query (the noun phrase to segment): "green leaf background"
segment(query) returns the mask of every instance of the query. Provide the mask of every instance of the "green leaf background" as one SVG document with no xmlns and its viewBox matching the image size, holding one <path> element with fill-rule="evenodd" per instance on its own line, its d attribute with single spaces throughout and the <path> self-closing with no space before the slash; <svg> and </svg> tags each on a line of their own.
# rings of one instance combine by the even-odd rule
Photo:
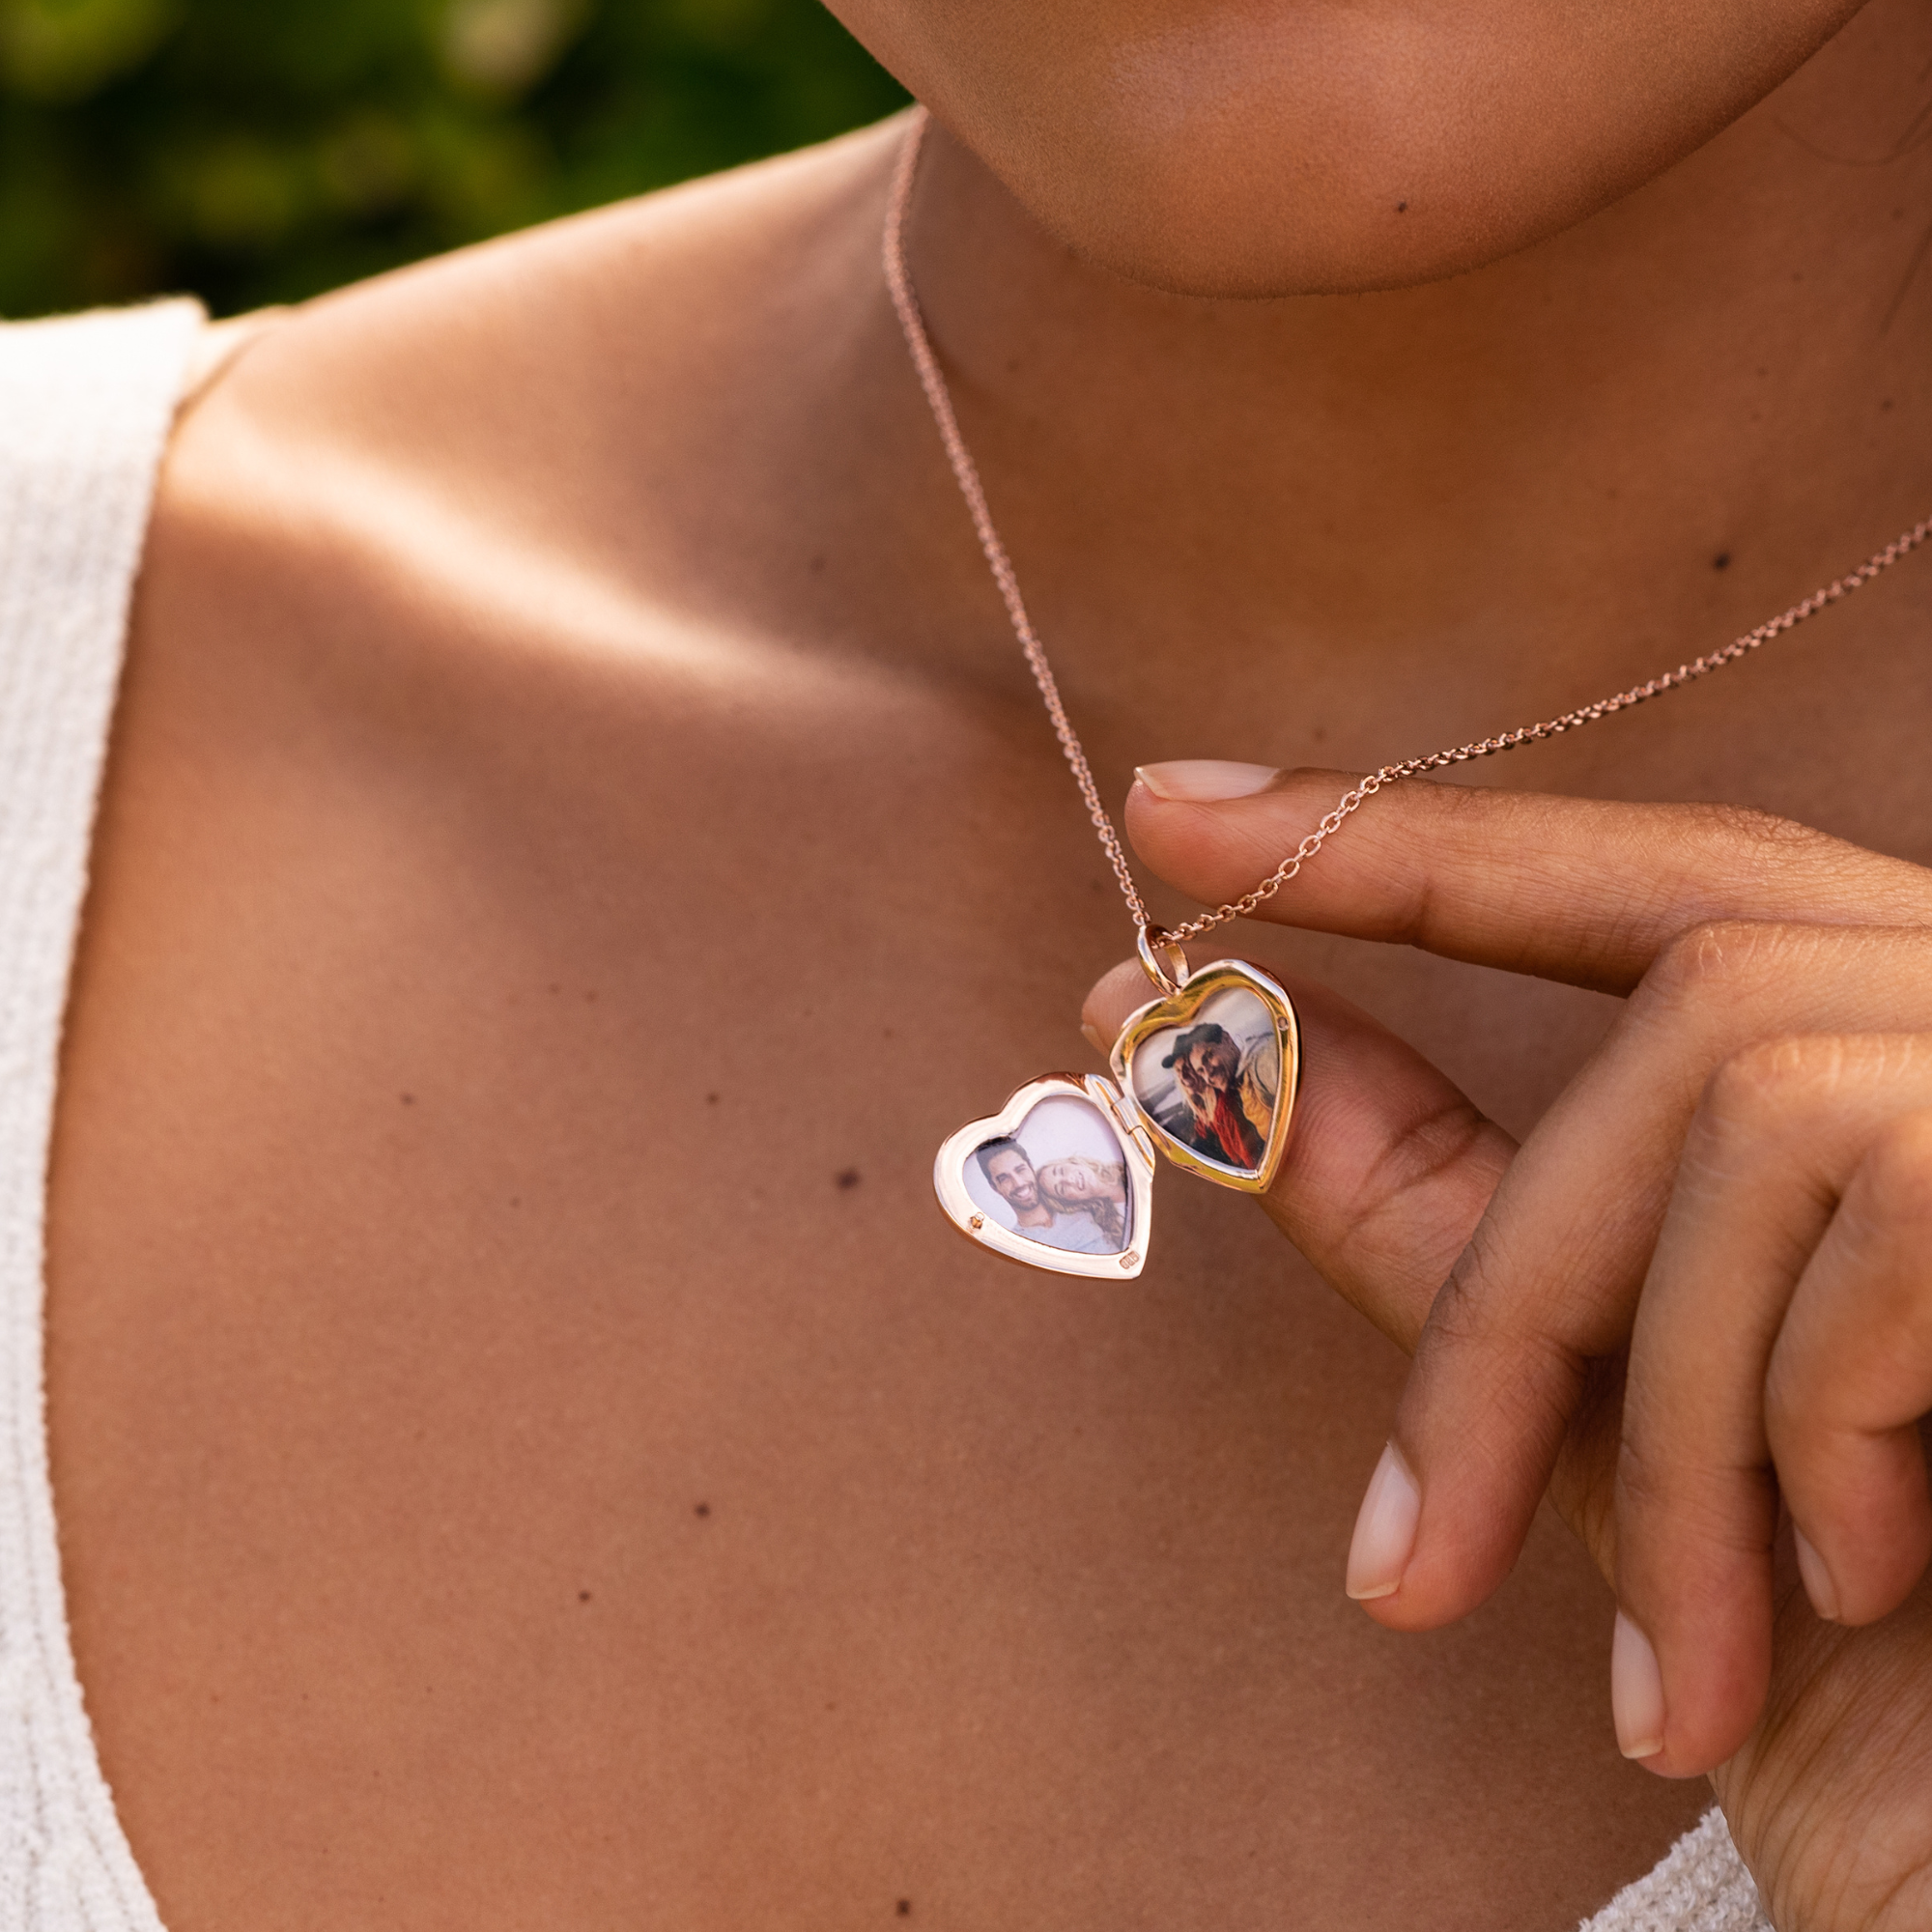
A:
<svg viewBox="0 0 1932 1932">
<path fill-rule="evenodd" d="M 297 298 L 452 246 L 832 135 L 893 111 L 905 95 L 813 0 L 0 0 L 0 314 L 20 317 L 188 290 L 220 314 Z"/>
</svg>

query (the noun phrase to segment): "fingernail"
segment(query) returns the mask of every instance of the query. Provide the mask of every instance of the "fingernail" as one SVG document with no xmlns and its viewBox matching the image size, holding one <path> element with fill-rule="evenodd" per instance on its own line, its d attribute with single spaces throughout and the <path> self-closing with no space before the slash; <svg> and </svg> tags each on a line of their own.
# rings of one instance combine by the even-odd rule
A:
<svg viewBox="0 0 1932 1932">
<path fill-rule="evenodd" d="M 1805 1591 L 1817 1615 L 1823 1620 L 1836 1623 L 1839 1619 L 1839 1598 L 1833 1578 L 1819 1552 L 1800 1529 L 1794 1523 L 1794 1539 L 1799 1569 Z"/>
<path fill-rule="evenodd" d="M 1642 1631 L 1619 1609 L 1615 1622 L 1611 1664 L 1611 1687 L 1613 1715 L 1620 1752 L 1628 1759 L 1642 1760 L 1659 1754 L 1662 1750 L 1665 1715 L 1660 1668 L 1654 1649 Z"/>
<path fill-rule="evenodd" d="M 1219 802 L 1252 795 L 1265 789 L 1276 776 L 1276 768 L 1233 761 L 1195 759 L 1161 762 L 1137 768 L 1136 779 L 1158 799 L 1167 802 Z"/>
<path fill-rule="evenodd" d="M 1386 1445 L 1368 1487 L 1356 1520 L 1348 1561 L 1345 1586 L 1347 1595 L 1354 1601 L 1370 1601 L 1392 1595 L 1399 1587 L 1413 1549 L 1421 1501 L 1418 1484 L 1393 1441 Z"/>
<path fill-rule="evenodd" d="M 1089 1023 L 1083 1022 L 1080 1029 L 1083 1036 L 1094 1048 L 1104 1057 L 1108 1054 L 1108 1044 L 1095 1027 Z"/>
</svg>

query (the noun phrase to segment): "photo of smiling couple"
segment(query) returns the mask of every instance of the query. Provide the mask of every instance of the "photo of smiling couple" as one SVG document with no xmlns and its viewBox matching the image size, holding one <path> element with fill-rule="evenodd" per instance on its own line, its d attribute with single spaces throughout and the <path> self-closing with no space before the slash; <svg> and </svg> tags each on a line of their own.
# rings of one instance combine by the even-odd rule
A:
<svg viewBox="0 0 1932 1932">
<path fill-rule="evenodd" d="M 1043 1101 L 1031 1111 L 1014 1134 L 986 1141 L 976 1149 L 964 1179 L 975 1203 L 1002 1225 L 1048 1247 L 1107 1257 L 1125 1252 L 1130 1245 L 1132 1216 L 1124 1156 L 1112 1128 L 1093 1104 L 1067 1096 Z"/>
<path fill-rule="evenodd" d="M 1165 1132 L 1199 1154 L 1233 1170 L 1253 1172 L 1261 1169 L 1274 1120 L 1281 1080 L 1281 1054 L 1272 1017 L 1253 992 L 1234 988 L 1204 1003 L 1190 1026 L 1154 1033 L 1134 1054 L 1134 1097 Z"/>
</svg>

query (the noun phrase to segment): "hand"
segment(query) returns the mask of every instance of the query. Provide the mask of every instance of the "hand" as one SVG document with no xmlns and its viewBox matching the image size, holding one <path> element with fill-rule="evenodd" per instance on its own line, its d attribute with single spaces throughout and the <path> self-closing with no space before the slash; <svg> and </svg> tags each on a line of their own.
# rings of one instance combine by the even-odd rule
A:
<svg viewBox="0 0 1932 1932">
<path fill-rule="evenodd" d="M 1629 996 L 1605 1042 L 1520 1150 L 1420 1057 L 1336 996 L 1296 984 L 1307 1060 L 1293 1146 L 1266 1208 L 1331 1281 L 1417 1356 L 1390 1449 L 1371 1485 L 1350 1560 L 1350 1589 L 1391 1628 L 1427 1629 L 1466 1612 L 1501 1581 L 1548 1486 L 1619 1593 L 1613 1685 L 1624 1747 L 1671 1776 L 1709 1770 L 1780 1925 L 1904 1928 L 1932 1921 L 1932 1517 L 1917 1421 L 1932 1402 L 1932 873 L 1780 822 L 1714 808 L 1633 807 L 1409 783 L 1375 800 L 1262 916 L 1430 950 Z M 1302 775 L 1218 803 L 1132 793 L 1129 831 L 1156 870 L 1208 904 L 1245 891 L 1332 803 L 1347 780 Z M 1780 1492 L 1802 1535 L 1796 1557 L 1826 1625 L 1776 1573 Z M 1104 1034 L 1146 993 L 1126 973 L 1097 988 L 1090 1015 Z"/>
</svg>

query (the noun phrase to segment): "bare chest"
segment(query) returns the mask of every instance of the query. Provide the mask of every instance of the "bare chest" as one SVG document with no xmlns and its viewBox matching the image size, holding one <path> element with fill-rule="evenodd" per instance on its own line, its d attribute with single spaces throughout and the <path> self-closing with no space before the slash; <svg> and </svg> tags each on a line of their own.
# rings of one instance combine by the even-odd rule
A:
<svg viewBox="0 0 1932 1932">
<path fill-rule="evenodd" d="M 1465 1627 L 1419 1641 L 1375 1632 L 1340 1596 L 1347 1533 L 1403 1364 L 1302 1270 L 1248 1205 L 1164 1177 L 1155 1262 L 1131 1289 L 1027 1275 L 969 1250 L 936 1214 L 927 1177 L 938 1138 L 1044 1067 L 1094 1064 L 1074 1029 L 1085 985 L 1122 952 L 1124 928 L 1036 746 L 921 707 L 759 713 L 680 732 L 550 693 L 483 726 L 420 753 L 377 733 L 231 758 L 194 740 L 201 711 L 160 673 L 130 688 L 74 1012 L 55 1179 L 50 1343 L 55 1468 L 79 1654 L 110 1779 L 169 1921 L 186 1925 L 636 1923 L 842 1926 L 910 1914 L 936 1924 L 1565 1923 L 1650 1861 L 1698 1804 L 1615 1759 L 1602 1677 L 1609 1606 L 1559 1531 L 1547 1532 L 1501 1600 Z M 1319 939 L 1280 939 L 1268 957 L 1337 978 L 1515 1128 L 1526 1125 L 1608 1020 L 1607 1001 Z M 1624 777 L 1665 793 L 1737 779 L 1693 714 Z M 1789 810 L 1811 783 L 1858 836 L 1879 810 L 1859 782 L 1786 776 Z M 1837 753 L 1840 773 L 1878 763 L 1898 707 Z M 1807 772 L 1760 723 L 1752 772 Z M 1924 835 L 1927 801 L 1904 777 L 1898 850 Z"/>
</svg>

